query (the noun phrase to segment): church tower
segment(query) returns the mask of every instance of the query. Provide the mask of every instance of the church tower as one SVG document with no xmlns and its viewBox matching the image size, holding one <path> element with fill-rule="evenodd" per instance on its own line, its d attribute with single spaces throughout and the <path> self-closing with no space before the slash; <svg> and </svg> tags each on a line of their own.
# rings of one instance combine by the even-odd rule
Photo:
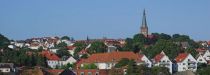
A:
<svg viewBox="0 0 210 75">
<path fill-rule="evenodd" d="M 148 35 L 148 28 L 146 20 L 146 14 L 144 9 L 143 14 L 142 23 L 141 28 L 140 26 L 141 32 L 140 33 L 144 35 L 146 38 Z"/>
</svg>

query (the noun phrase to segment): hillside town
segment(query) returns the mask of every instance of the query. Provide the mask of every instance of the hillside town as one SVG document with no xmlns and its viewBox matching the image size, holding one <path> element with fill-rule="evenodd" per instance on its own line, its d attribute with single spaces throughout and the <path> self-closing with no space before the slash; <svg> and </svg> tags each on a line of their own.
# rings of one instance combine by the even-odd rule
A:
<svg viewBox="0 0 210 75">
<path fill-rule="evenodd" d="M 119 39 L 105 38 L 101 38 L 93 39 L 88 36 L 83 40 L 76 40 L 71 36 L 39 37 L 30 38 L 25 40 L 12 40 L 7 37 L 0 35 L 0 75 L 63 75 L 210 75 L 210 41 L 195 41 L 187 35 L 179 34 L 173 34 L 171 35 L 163 33 L 149 33 L 149 28 L 147 24 L 146 16 L 146 12 L 144 9 L 142 21 L 140 27 L 140 32 L 130 38 Z"/>
</svg>

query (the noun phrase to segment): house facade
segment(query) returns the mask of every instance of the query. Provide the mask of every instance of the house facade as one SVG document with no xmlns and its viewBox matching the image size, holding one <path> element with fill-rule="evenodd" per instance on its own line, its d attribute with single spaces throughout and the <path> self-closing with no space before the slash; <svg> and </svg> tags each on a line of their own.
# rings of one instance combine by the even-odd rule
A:
<svg viewBox="0 0 210 75">
<path fill-rule="evenodd" d="M 0 63 L 0 72 L 3 73 L 15 72 L 14 65 L 13 63 Z"/>
<path fill-rule="evenodd" d="M 137 61 L 137 65 L 146 65 L 148 67 L 152 67 L 152 63 L 144 54 L 140 54 L 139 56 L 140 60 L 138 61 L 137 59 L 136 63 Z"/>
<path fill-rule="evenodd" d="M 66 57 L 62 57 L 60 61 L 60 65 L 62 66 L 63 65 L 67 65 L 69 62 L 71 64 L 76 63 L 77 59 L 76 61 L 73 57 L 69 56 L 71 57 L 68 57 L 64 56 Z"/>
<path fill-rule="evenodd" d="M 138 63 L 146 62 L 150 63 L 145 56 L 141 56 L 143 57 L 140 59 L 139 55 L 132 52 L 112 52 L 108 53 L 102 53 L 92 54 L 89 58 L 81 60 L 78 64 L 77 62 L 77 67 L 79 68 L 84 66 L 86 64 L 90 64 L 94 63 L 98 68 L 99 69 L 110 69 L 116 65 L 114 64 L 116 64 L 123 58 L 132 59 L 136 61 L 137 61 L 141 60 L 142 58 L 142 62 L 140 62 Z M 147 65 L 149 66 L 152 64 Z M 143 61 L 144 59 L 146 61 Z"/>
<path fill-rule="evenodd" d="M 210 61 L 210 54 L 209 50 L 206 50 L 206 51 L 203 56 L 203 57 L 206 61 Z"/>
<path fill-rule="evenodd" d="M 203 64 L 207 64 L 207 62 L 203 57 L 202 55 L 199 55 L 197 59 L 197 63 Z"/>
<path fill-rule="evenodd" d="M 41 55 L 47 58 L 47 62 L 48 66 L 52 68 L 56 68 L 56 67 L 60 66 L 60 61 L 59 63 L 60 58 L 55 54 L 50 52 L 51 51 L 45 50 L 41 52 Z"/>
<path fill-rule="evenodd" d="M 172 73 L 172 63 L 167 55 L 162 51 L 160 54 L 156 55 L 153 59 L 153 65 L 155 66 L 164 67 L 168 68 L 170 73 Z"/>
<path fill-rule="evenodd" d="M 180 53 L 175 59 L 176 62 L 178 67 L 177 68 L 178 73 L 179 72 L 183 71 L 190 70 L 194 72 L 196 72 L 197 68 L 197 62 L 195 58 L 190 54 L 186 53 Z"/>
</svg>

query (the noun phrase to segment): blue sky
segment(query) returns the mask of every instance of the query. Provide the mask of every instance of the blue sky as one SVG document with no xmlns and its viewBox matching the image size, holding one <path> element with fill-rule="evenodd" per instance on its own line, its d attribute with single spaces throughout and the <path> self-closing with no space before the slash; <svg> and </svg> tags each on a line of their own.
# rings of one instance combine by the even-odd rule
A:
<svg viewBox="0 0 210 75">
<path fill-rule="evenodd" d="M 19 40 L 33 37 L 56 36 L 63 36 L 65 35 L 74 37 L 76 39 L 86 39 L 87 34 L 91 38 L 100 38 L 104 37 L 113 38 L 121 38 L 132 37 L 134 34 L 139 33 L 139 29 L 141 24 L 143 9 L 146 9 L 147 20 L 149 28 L 149 32 L 152 33 L 156 32 L 160 33 L 175 34 L 175 33 L 184 34 L 191 36 L 194 40 L 210 40 L 210 0 L 148 0 L 12 0 L 0 0 L 0 33 L 6 36 L 11 39 Z"/>
</svg>

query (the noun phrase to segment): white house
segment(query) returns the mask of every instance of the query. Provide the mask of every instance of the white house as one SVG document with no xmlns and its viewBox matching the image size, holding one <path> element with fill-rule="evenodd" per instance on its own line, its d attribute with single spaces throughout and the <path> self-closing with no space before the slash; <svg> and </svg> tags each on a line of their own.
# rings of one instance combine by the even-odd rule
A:
<svg viewBox="0 0 210 75">
<path fill-rule="evenodd" d="M 137 62 L 137 65 L 142 65 L 142 64 L 147 66 L 148 67 L 152 67 L 152 63 L 144 54 L 140 54 L 139 57 L 140 60 L 135 61 Z"/>
<path fill-rule="evenodd" d="M 195 58 L 190 54 L 184 53 L 180 53 L 175 59 L 176 62 L 178 67 L 177 66 L 178 72 L 189 70 L 190 70 L 194 72 L 196 72 L 197 68 L 197 62 Z"/>
<path fill-rule="evenodd" d="M 16 47 L 15 45 L 8 45 L 8 48 L 13 49 L 17 48 Z"/>
<path fill-rule="evenodd" d="M 69 57 L 66 56 L 62 57 L 60 61 L 60 65 L 67 65 L 68 63 L 72 64 L 77 62 L 73 57 Z"/>
<path fill-rule="evenodd" d="M 67 44 L 67 46 L 69 46 L 73 44 L 72 42 L 66 39 L 62 40 L 58 40 L 56 44 L 62 43 L 63 42 Z"/>
<path fill-rule="evenodd" d="M 61 66 L 60 65 L 59 60 L 47 60 L 47 63 L 49 67 L 54 68 Z"/>
<path fill-rule="evenodd" d="M 14 68 L 13 63 L 0 63 L 0 72 L 7 73 L 15 71 L 14 70 Z"/>
<path fill-rule="evenodd" d="M 74 46 L 67 46 L 68 51 L 71 55 L 75 55 L 74 54 L 76 47 Z"/>
<path fill-rule="evenodd" d="M 43 57 L 44 55 L 47 59 L 47 62 L 48 66 L 52 67 L 50 68 L 55 68 L 59 66 L 60 66 L 60 61 L 59 63 L 60 58 L 55 54 L 50 52 L 51 51 L 46 50 L 42 51 L 42 53 L 41 53 Z"/>
<path fill-rule="evenodd" d="M 110 45 L 112 46 L 108 46 L 107 51 L 108 52 L 112 52 L 117 50 L 117 47 Z"/>
<path fill-rule="evenodd" d="M 49 49 L 50 52 L 56 53 L 59 49 Z"/>
<path fill-rule="evenodd" d="M 15 42 L 15 44 L 14 45 L 21 48 L 25 45 L 24 44 L 23 42 Z"/>
<path fill-rule="evenodd" d="M 203 57 L 202 55 L 199 55 L 197 59 L 198 64 L 199 63 L 202 63 L 207 64 L 207 62 Z"/>
<path fill-rule="evenodd" d="M 206 61 L 210 61 L 210 54 L 209 50 L 206 50 L 206 51 L 203 56 L 203 57 Z"/>
<path fill-rule="evenodd" d="M 168 68 L 170 73 L 172 73 L 172 63 L 167 55 L 162 51 L 160 54 L 156 55 L 153 59 L 153 65 L 156 66 L 164 67 Z"/>
<path fill-rule="evenodd" d="M 132 52 L 128 52 L 124 51 L 125 52 L 117 52 L 103 53 L 99 53 L 93 54 L 86 59 L 80 60 L 77 64 L 77 68 L 83 67 L 85 64 L 90 64 L 94 63 L 98 68 L 99 69 L 110 69 L 122 59 L 125 58 L 132 60 L 131 59 L 135 60 L 139 60 L 141 58 L 138 56 L 139 55 Z M 142 59 L 144 59 L 143 57 Z"/>
</svg>

